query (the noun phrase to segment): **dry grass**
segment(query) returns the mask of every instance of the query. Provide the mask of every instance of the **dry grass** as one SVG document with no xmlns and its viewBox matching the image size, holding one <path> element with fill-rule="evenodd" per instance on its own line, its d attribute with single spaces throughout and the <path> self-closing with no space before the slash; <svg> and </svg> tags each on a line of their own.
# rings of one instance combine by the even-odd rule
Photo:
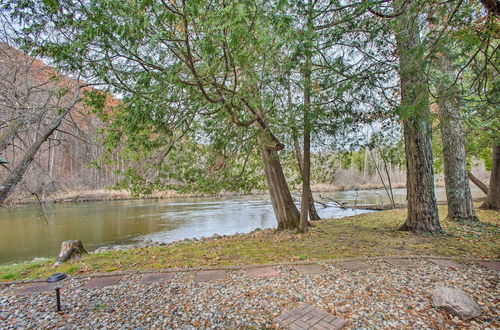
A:
<svg viewBox="0 0 500 330">
<path fill-rule="evenodd" d="M 131 192 L 126 190 L 99 189 L 89 190 L 84 189 L 80 190 L 76 189 L 74 190 L 66 190 L 55 193 L 43 198 L 44 202 L 52 203 L 67 202 L 99 201 L 129 200 L 138 198 L 133 196 Z M 138 197 L 141 199 L 161 199 L 176 198 L 205 197 L 205 195 L 192 193 L 193 194 L 186 194 L 173 191 L 162 191 L 160 192 L 155 192 L 150 195 Z M 10 198 L 8 204 L 13 205 L 19 205 L 24 204 L 37 203 L 38 201 L 34 196 L 21 196 L 15 195 Z M 222 198 L 224 195 L 220 195 Z"/>
<path fill-rule="evenodd" d="M 357 189 L 360 190 L 364 190 L 383 189 L 384 188 L 383 184 L 376 183 L 360 184 L 338 185 L 326 184 L 323 183 L 319 184 L 315 184 L 310 187 L 313 192 L 325 192 L 340 191 L 353 190 Z M 392 189 L 402 188 L 406 187 L 405 183 L 398 183 L 392 185 Z"/>
<path fill-rule="evenodd" d="M 437 255 L 459 257 L 498 258 L 500 254 L 498 242 L 500 235 L 500 212 L 477 210 L 481 223 L 453 223 L 444 219 L 441 224 L 449 235 L 443 237 L 417 236 L 396 230 L 404 221 L 407 211 L 399 209 L 366 214 L 340 219 L 324 220 L 319 222 L 306 234 L 299 235 L 288 232 L 276 233 L 272 230 L 265 230 L 221 239 L 198 242 L 187 242 L 165 246 L 159 246 L 90 254 L 77 261 L 72 261 L 58 267 L 52 268 L 53 260 L 5 266 L 0 266 L 0 279 L 4 281 L 44 277 L 55 272 L 74 274 L 140 269 L 155 269 L 177 267 L 260 264 L 307 260 L 322 260 L 346 257 L 412 255 Z M 446 207 L 440 207 L 441 219 L 445 218 Z"/>
</svg>

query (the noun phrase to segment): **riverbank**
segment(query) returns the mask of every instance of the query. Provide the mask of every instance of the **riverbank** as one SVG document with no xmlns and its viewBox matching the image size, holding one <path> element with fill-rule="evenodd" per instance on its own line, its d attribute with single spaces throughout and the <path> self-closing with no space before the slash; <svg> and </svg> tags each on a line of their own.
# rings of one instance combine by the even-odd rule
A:
<svg viewBox="0 0 500 330">
<path fill-rule="evenodd" d="M 135 196 L 129 191 L 123 190 L 101 189 L 95 190 L 77 190 L 67 191 L 50 195 L 51 196 L 39 196 L 41 202 L 46 203 L 60 203 L 83 202 L 112 201 L 141 200 L 147 199 L 156 200 L 162 199 L 185 198 L 210 197 L 216 197 L 245 196 L 242 194 L 232 193 L 216 195 L 196 194 L 197 193 L 185 194 L 174 191 L 157 192 L 147 195 Z M 39 203 L 39 201 L 36 196 L 22 197 L 24 198 L 16 197 L 10 198 L 5 205 L 12 206 L 25 205 Z"/>
<path fill-rule="evenodd" d="M 195 239 L 146 247 L 90 253 L 79 260 L 69 262 L 57 267 L 51 267 L 55 260 L 51 259 L 34 262 L 0 266 L 0 281 L 7 281 L 43 278 L 55 272 L 62 272 L 73 275 L 130 270 L 142 270 L 193 267 L 263 264 L 299 261 L 314 261 L 339 258 L 356 257 L 422 255 L 439 255 L 453 257 L 468 257 L 492 259 L 498 258 L 500 254 L 498 243 L 500 236 L 500 213 L 496 211 L 476 210 L 481 223 L 453 223 L 445 220 L 446 208 L 439 206 L 443 229 L 449 234 L 443 237 L 416 236 L 397 230 L 404 221 L 407 210 L 401 209 L 370 213 L 339 219 L 321 220 L 306 234 L 297 234 L 289 232 L 276 233 L 272 230 L 257 230 L 251 233 L 228 236 L 217 236 L 200 240 Z"/>
<path fill-rule="evenodd" d="M 73 190 L 55 193 L 47 196 L 27 194 L 11 196 L 3 206 L 13 206 L 35 204 L 40 202 L 45 203 L 91 202 L 100 201 L 118 201 L 148 199 L 157 200 L 180 198 L 232 198 L 237 197 L 267 195 L 267 191 L 256 190 L 248 193 L 228 192 L 223 192 L 216 194 L 188 193 L 182 193 L 175 191 L 167 191 L 157 192 L 147 195 L 134 196 L 131 191 L 123 190 L 101 189 L 94 190 Z M 363 184 L 343 185 L 321 184 L 316 184 L 311 186 L 312 192 L 316 194 L 346 191 L 361 191 L 380 190 L 385 188 L 382 184 Z M 393 185 L 393 189 L 399 189 L 406 188 L 405 183 L 397 183 Z M 440 181 L 435 183 L 435 187 L 444 187 L 444 183 Z M 300 195 L 298 191 L 293 194 Z"/>
</svg>

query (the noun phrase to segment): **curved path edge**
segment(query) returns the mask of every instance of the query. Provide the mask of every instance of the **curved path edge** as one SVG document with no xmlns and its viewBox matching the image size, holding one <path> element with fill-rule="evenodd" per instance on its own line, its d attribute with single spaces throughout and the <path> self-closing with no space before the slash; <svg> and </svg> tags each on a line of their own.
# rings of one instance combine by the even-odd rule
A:
<svg viewBox="0 0 500 330">
<path fill-rule="evenodd" d="M 333 264 L 338 262 L 353 261 L 367 261 L 393 259 L 435 259 L 480 262 L 486 262 L 491 261 L 496 262 L 500 262 L 500 259 L 491 259 L 467 257 L 440 256 L 430 255 L 408 255 L 406 256 L 384 256 L 362 257 L 340 258 L 334 259 L 312 260 L 263 264 L 241 265 L 212 266 L 198 267 L 173 268 L 134 270 L 107 272 L 89 273 L 73 276 L 68 276 L 68 279 L 79 279 L 91 277 L 105 277 L 120 276 L 132 274 L 168 273 L 201 271 L 218 270 L 235 270 L 257 268 L 267 266 L 296 265 L 307 265 L 316 264 L 320 265 L 325 264 Z M 45 279 L 39 278 L 38 279 L 22 280 L 18 281 L 0 282 L 0 286 L 6 286 L 22 284 L 37 283 L 45 282 Z"/>
</svg>

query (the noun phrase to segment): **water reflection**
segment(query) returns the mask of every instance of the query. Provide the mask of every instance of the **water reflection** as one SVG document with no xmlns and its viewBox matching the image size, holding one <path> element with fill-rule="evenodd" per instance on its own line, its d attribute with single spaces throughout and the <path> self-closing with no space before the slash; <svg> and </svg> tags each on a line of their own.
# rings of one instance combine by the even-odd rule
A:
<svg viewBox="0 0 500 330">
<path fill-rule="evenodd" d="M 43 221 L 38 205 L 30 205 L 12 208 L 0 208 L 0 263 L 5 263 L 31 260 L 37 257 L 53 257 L 57 255 L 61 242 L 70 239 L 78 239 L 83 241 L 86 248 L 93 250 L 102 246 L 133 244 L 147 239 L 157 242 L 169 242 L 186 238 L 249 232 L 257 228 L 274 228 L 276 224 L 271 205 L 265 202 L 265 197 L 251 197 L 237 199 L 223 200 L 194 198 L 188 199 L 121 201 L 51 204 L 43 205 L 49 225 Z M 352 204 L 356 199 L 358 204 L 375 204 L 381 201 L 386 202 L 385 191 L 352 191 L 328 193 L 322 194 L 338 201 L 346 201 Z M 337 218 L 361 213 L 366 211 L 343 210 L 335 207 L 322 208 L 318 204 L 318 213 L 324 218 Z M 396 202 L 405 202 L 405 189 L 397 189 L 395 193 Z M 437 194 L 440 199 L 444 199 L 444 190 L 438 187 Z M 478 192 L 474 190 L 474 196 L 480 196 Z"/>
</svg>

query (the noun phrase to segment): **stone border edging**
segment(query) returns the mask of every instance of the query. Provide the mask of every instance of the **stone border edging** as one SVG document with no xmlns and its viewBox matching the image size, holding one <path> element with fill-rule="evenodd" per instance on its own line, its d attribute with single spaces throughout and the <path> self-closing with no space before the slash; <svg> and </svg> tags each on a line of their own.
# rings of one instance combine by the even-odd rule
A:
<svg viewBox="0 0 500 330">
<path fill-rule="evenodd" d="M 266 264 L 238 265 L 217 266 L 197 267 L 175 268 L 119 271 L 102 273 L 90 273 L 82 275 L 68 276 L 68 280 L 73 279 L 79 279 L 91 277 L 101 277 L 122 276 L 134 274 L 167 273 L 190 272 L 196 271 L 219 270 L 238 270 L 263 267 L 265 266 L 270 267 L 296 265 L 319 264 L 333 264 L 338 262 L 353 261 L 369 261 L 391 259 L 436 259 L 449 260 L 472 261 L 495 261 L 500 262 L 500 259 L 486 259 L 470 257 L 452 257 L 444 256 L 422 255 L 410 255 L 408 256 L 385 256 L 363 257 L 342 258 L 318 260 L 312 260 Z M 40 283 L 45 282 L 45 279 L 34 279 L 30 280 L 26 280 L 5 282 L 0 282 L 0 286 L 7 286 L 23 284 Z"/>
</svg>

